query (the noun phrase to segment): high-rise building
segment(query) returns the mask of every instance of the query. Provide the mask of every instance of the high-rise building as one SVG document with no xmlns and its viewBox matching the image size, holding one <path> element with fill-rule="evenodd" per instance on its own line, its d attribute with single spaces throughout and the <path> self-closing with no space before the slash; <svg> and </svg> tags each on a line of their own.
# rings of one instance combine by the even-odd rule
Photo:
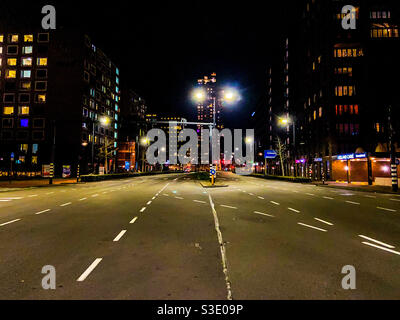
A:
<svg viewBox="0 0 400 320">
<path fill-rule="evenodd" d="M 49 32 L 26 30 L 0 30 L 0 160 L 1 170 L 8 170 L 12 154 L 15 171 L 40 171 L 43 164 L 55 163 L 56 174 L 60 174 L 63 165 L 71 165 L 74 172 L 79 164 L 83 173 L 92 171 L 94 163 L 105 163 L 97 151 L 105 144 L 109 145 L 108 168 L 114 168 L 116 152 L 112 150 L 117 147 L 117 141 L 119 137 L 120 89 L 119 69 L 101 50 L 94 45 L 88 36 L 80 33 L 58 30 Z"/>
<path fill-rule="evenodd" d="M 217 126 L 220 130 L 224 128 L 222 117 L 222 101 L 220 95 L 219 89 L 217 85 L 216 73 L 212 73 L 210 77 L 206 76 L 202 79 L 198 79 L 198 87 L 204 90 L 206 96 L 205 99 L 197 104 L 197 121 L 205 123 L 214 123 L 214 108 L 215 110 L 215 119 Z"/>
<path fill-rule="evenodd" d="M 350 3 L 340 0 L 305 0 L 296 2 L 294 12 L 302 13 L 295 20 L 282 37 L 268 76 L 269 82 L 267 104 L 271 116 L 269 120 L 269 137 L 282 136 L 289 150 L 294 150 L 288 155 L 292 166 L 297 161 L 314 165 L 315 161 L 321 162 L 328 174 L 332 168 L 332 162 L 336 155 L 371 152 L 369 153 L 389 152 L 389 106 L 392 106 L 392 119 L 395 132 L 394 140 L 399 141 L 400 115 L 398 90 L 394 82 L 400 71 L 400 40 L 399 35 L 400 13 L 397 1 L 389 0 L 375 0 L 355 1 L 351 3 L 355 10 L 348 15 L 342 9 Z M 294 126 L 287 125 L 283 133 L 275 118 L 285 116 L 294 122 Z M 354 18 L 356 23 L 356 29 L 343 27 L 343 19 Z"/>
</svg>

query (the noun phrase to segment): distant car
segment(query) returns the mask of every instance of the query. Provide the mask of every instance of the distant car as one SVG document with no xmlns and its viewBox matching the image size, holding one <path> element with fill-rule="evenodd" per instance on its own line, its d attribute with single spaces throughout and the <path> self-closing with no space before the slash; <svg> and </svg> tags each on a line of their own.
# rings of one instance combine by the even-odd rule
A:
<svg viewBox="0 0 400 320">
<path fill-rule="evenodd" d="M 185 168 L 184 171 L 184 173 L 191 173 L 191 168 Z"/>
</svg>

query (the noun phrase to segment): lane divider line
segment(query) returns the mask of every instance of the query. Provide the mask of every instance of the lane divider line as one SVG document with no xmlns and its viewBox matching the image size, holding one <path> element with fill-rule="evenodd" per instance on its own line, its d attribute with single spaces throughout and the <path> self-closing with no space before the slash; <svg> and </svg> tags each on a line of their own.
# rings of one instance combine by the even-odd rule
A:
<svg viewBox="0 0 400 320">
<path fill-rule="evenodd" d="M 396 247 L 391 245 L 390 245 L 380 241 L 374 239 L 363 235 L 360 235 L 358 236 L 366 240 L 371 241 L 386 247 L 390 249 L 394 249 Z"/>
<path fill-rule="evenodd" d="M 85 281 L 85 280 L 98 265 L 103 259 L 101 258 L 99 258 L 95 260 L 89 267 L 77 280 L 78 282 L 82 282 Z"/>
<path fill-rule="evenodd" d="M 148 208 L 144 207 L 139 211 L 142 213 Z"/>
<path fill-rule="evenodd" d="M 288 210 L 289 210 L 296 213 L 301 213 L 301 212 L 297 210 L 292 208 L 288 208 Z"/>
<path fill-rule="evenodd" d="M 138 217 L 133 218 L 130 222 L 130 224 L 134 224 L 138 219 Z"/>
<path fill-rule="evenodd" d="M 127 231 L 128 230 L 122 230 L 113 241 L 113 242 L 117 242 L 124 236 Z"/>
<path fill-rule="evenodd" d="M 0 227 L 2 227 L 16 222 L 21 221 L 21 219 L 17 219 L 12 221 L 11 221 L 1 224 L 0 223 Z"/>
<path fill-rule="evenodd" d="M 327 230 L 319 228 L 309 225 L 303 223 L 299 223 L 297 224 L 308 228 L 309 228 L 319 231 L 324 232 L 328 232 Z"/>
<path fill-rule="evenodd" d="M 255 210 L 254 214 L 261 215 L 273 218 L 275 218 L 275 216 L 268 214 L 256 211 Z"/>
<path fill-rule="evenodd" d="M 234 207 L 226 205 L 222 205 L 220 206 L 225 208 L 237 210 L 239 208 L 235 207 Z"/>
<path fill-rule="evenodd" d="M 366 242 L 361 242 L 365 245 L 380 249 L 397 255 L 400 255 L 400 252 L 395 251 L 387 248 L 383 247 L 370 243 Z"/>
<path fill-rule="evenodd" d="M 229 276 L 228 263 L 226 252 L 226 245 L 223 239 L 222 233 L 220 229 L 220 226 L 218 216 L 211 196 L 209 193 L 209 199 L 214 219 L 215 229 L 217 233 L 218 240 L 220 248 L 222 263 L 223 268 L 223 272 L 225 276 L 225 280 L 227 291 L 227 300 L 231 301 L 233 298 L 231 283 Z"/>
<path fill-rule="evenodd" d="M 380 207 L 377 207 L 377 209 L 390 212 L 397 212 L 397 210 Z"/>
<path fill-rule="evenodd" d="M 61 205 L 59 206 L 62 207 L 68 206 L 72 204 L 73 203 L 69 202 Z"/>
<path fill-rule="evenodd" d="M 38 215 L 51 211 L 51 209 L 46 209 L 48 210 L 45 210 L 35 213 L 35 215 Z"/>
<path fill-rule="evenodd" d="M 318 218 L 314 218 L 315 220 L 328 225 L 330 226 L 334 226 L 334 224 L 324 220 Z"/>
</svg>

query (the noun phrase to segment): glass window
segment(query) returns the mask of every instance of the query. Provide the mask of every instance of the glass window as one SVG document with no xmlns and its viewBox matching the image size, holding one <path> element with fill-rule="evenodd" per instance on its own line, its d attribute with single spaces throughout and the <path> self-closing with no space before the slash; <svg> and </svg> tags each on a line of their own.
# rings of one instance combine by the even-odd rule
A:
<svg viewBox="0 0 400 320">
<path fill-rule="evenodd" d="M 13 43 L 17 43 L 19 39 L 19 36 L 17 34 L 13 34 L 9 36 L 9 42 Z"/>
<path fill-rule="evenodd" d="M 40 91 L 45 91 L 47 88 L 47 82 L 45 81 L 36 81 L 35 84 L 35 90 Z"/>
<path fill-rule="evenodd" d="M 47 58 L 37 58 L 37 65 L 40 66 L 47 66 Z"/>
<path fill-rule="evenodd" d="M 0 43 L 3 43 L 4 39 L 4 35 L 0 35 Z"/>
<path fill-rule="evenodd" d="M 18 46 L 12 45 L 14 46 L 8 46 L 7 49 L 7 54 L 13 55 L 18 53 Z"/>
<path fill-rule="evenodd" d="M 20 119 L 19 122 L 19 126 L 22 128 L 28 128 L 29 126 L 29 119 Z"/>
<path fill-rule="evenodd" d="M 29 81 L 21 81 L 20 86 L 21 89 L 24 90 L 30 90 L 31 88 L 31 82 Z"/>
<path fill-rule="evenodd" d="M 24 35 L 24 42 L 33 42 L 33 35 L 31 34 L 27 35 Z"/>
<path fill-rule="evenodd" d="M 46 103 L 46 94 L 38 94 L 37 96 L 37 100 L 35 100 L 39 103 Z"/>
<path fill-rule="evenodd" d="M 31 78 L 31 70 L 21 70 L 21 78 Z"/>
<path fill-rule="evenodd" d="M 11 70 L 7 69 L 5 74 L 7 79 L 11 79 L 16 78 L 16 70 Z"/>
<path fill-rule="evenodd" d="M 38 36 L 38 42 L 49 42 L 49 34 L 47 33 L 39 33 Z"/>
<path fill-rule="evenodd" d="M 32 66 L 32 58 L 22 58 L 22 66 Z"/>
<path fill-rule="evenodd" d="M 45 69 L 39 69 L 37 70 L 36 71 L 36 78 L 43 79 L 47 78 L 47 70 Z"/>
<path fill-rule="evenodd" d="M 15 58 L 11 58 L 7 59 L 7 64 L 10 66 L 16 66 L 17 64 L 17 59 Z"/>
<path fill-rule="evenodd" d="M 25 54 L 32 54 L 33 51 L 33 47 L 31 46 L 24 46 L 22 50 L 22 53 Z"/>
<path fill-rule="evenodd" d="M 6 106 L 8 107 L 4 107 L 3 110 L 3 114 L 6 115 L 13 115 L 14 113 L 14 107 L 12 106 Z"/>
<path fill-rule="evenodd" d="M 30 107 L 28 106 L 20 106 L 18 112 L 19 110 L 19 115 L 29 115 Z"/>
</svg>

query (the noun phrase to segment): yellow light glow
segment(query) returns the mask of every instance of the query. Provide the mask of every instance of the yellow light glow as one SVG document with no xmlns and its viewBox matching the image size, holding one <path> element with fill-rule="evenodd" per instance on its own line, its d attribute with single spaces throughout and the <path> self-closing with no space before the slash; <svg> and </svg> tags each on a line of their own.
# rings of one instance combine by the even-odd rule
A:
<svg viewBox="0 0 400 320">
<path fill-rule="evenodd" d="M 205 101 L 206 97 L 206 94 L 204 90 L 199 88 L 199 89 L 194 90 L 193 94 L 193 98 L 195 101 L 200 103 L 201 102 Z"/>
</svg>

